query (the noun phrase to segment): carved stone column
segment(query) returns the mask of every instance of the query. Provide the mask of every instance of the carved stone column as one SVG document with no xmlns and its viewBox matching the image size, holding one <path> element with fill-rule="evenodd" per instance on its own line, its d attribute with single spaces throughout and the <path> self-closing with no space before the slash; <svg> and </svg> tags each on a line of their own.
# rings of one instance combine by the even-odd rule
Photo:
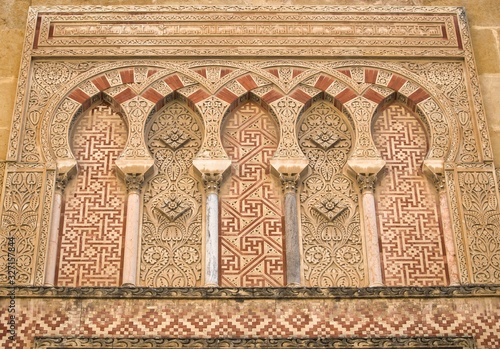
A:
<svg viewBox="0 0 500 349">
<path fill-rule="evenodd" d="M 298 180 L 302 171 L 307 167 L 309 162 L 306 158 L 297 157 L 289 159 L 285 158 L 274 158 L 270 160 L 272 168 L 278 175 L 281 180 L 284 196 L 284 211 L 285 215 L 284 219 L 285 231 L 286 265 L 287 286 L 301 286 L 301 242 L 299 234 L 298 212 L 296 192 Z"/>
<path fill-rule="evenodd" d="M 301 282 L 301 255 L 298 219 L 297 199 L 296 195 L 297 187 L 297 182 L 299 178 L 299 174 L 281 174 L 280 177 L 282 183 L 282 187 L 284 195 L 285 231 L 286 253 L 286 266 L 287 286 L 300 286 Z"/>
<path fill-rule="evenodd" d="M 376 213 L 374 195 L 374 189 L 377 178 L 376 175 L 370 174 L 372 175 L 358 175 L 357 178 L 358 184 L 362 194 L 363 215 L 365 228 L 365 236 L 368 265 L 369 287 L 383 286 L 381 266 L 379 239 L 376 217 Z"/>
<path fill-rule="evenodd" d="M 349 168 L 354 174 L 359 186 L 362 196 L 363 219 L 364 225 L 364 234 L 366 245 L 366 249 L 368 269 L 368 277 L 369 287 L 383 286 L 379 240 L 374 195 L 374 187 L 377 179 L 377 175 L 381 169 L 385 166 L 385 161 L 378 159 L 368 160 L 370 159 L 357 159 L 348 161 Z"/>
<path fill-rule="evenodd" d="M 435 187 L 438 193 L 439 199 L 439 206 L 441 219 L 442 221 L 443 235 L 449 278 L 449 282 L 451 286 L 461 285 L 460 284 L 454 239 L 452 229 L 452 225 L 449 208 L 447 194 L 445 188 L 445 175 L 441 173 L 439 174 L 434 174 L 432 178 Z"/>
<path fill-rule="evenodd" d="M 219 234 L 219 200 L 218 196 L 219 192 L 219 186 L 222 179 L 222 175 L 218 173 L 214 173 L 210 174 L 206 173 L 202 175 L 206 193 L 206 226 L 205 271 L 205 286 L 218 286 L 218 275 L 219 267 L 218 263 L 219 257 L 218 244 Z"/>
<path fill-rule="evenodd" d="M 219 192 L 219 186 L 222 180 L 222 174 L 231 166 L 231 160 L 222 158 L 220 159 L 210 159 L 198 158 L 193 160 L 193 164 L 196 170 L 199 171 L 204 182 L 206 193 L 206 214 L 205 219 L 206 223 L 205 256 L 205 286 L 209 287 L 218 286 L 219 272 L 219 267 L 218 263 L 219 257 Z"/>
<path fill-rule="evenodd" d="M 127 198 L 127 213 L 123 260 L 122 281 L 122 286 L 135 286 L 137 283 L 137 269 L 139 245 L 140 212 L 141 204 L 140 196 L 142 185 L 145 177 L 141 174 L 129 174 L 124 177 L 128 193 Z"/>
<path fill-rule="evenodd" d="M 447 194 L 445 187 L 444 165 L 444 161 L 439 159 L 425 159 L 423 165 L 423 172 L 433 183 L 437 191 L 439 199 L 439 207 L 443 232 L 443 237 L 450 285 L 460 285 L 460 281 L 457 262 L 455 244 L 453 234 L 451 218 Z"/>
<path fill-rule="evenodd" d="M 56 265 L 57 267 L 58 248 L 60 224 L 60 220 L 62 212 L 62 205 L 64 190 L 68 181 L 68 176 L 65 174 L 59 174 L 56 180 L 55 191 L 52 206 L 52 215 L 47 251 L 47 259 L 45 271 L 44 282 L 44 286 L 55 286 Z"/>
</svg>

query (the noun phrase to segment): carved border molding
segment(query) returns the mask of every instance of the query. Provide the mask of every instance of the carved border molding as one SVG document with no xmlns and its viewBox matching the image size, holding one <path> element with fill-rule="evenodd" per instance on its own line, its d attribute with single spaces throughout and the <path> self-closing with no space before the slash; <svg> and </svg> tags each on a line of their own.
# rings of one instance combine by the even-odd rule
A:
<svg viewBox="0 0 500 349">
<path fill-rule="evenodd" d="M 39 349 L 58 348 L 120 348 L 236 348 L 340 348 L 348 349 L 361 348 L 392 348 L 396 349 L 415 348 L 442 348 L 471 349 L 475 348 L 475 340 L 471 337 L 397 337 L 363 338 L 356 337 L 350 338 L 303 338 L 299 339 L 279 338 L 272 339 L 262 338 L 223 338 L 219 339 L 191 338 L 182 339 L 174 338 L 99 338 L 43 337 L 36 337 L 34 346 Z"/>
<path fill-rule="evenodd" d="M 15 287 L 15 293 L 17 298 L 67 298 L 82 299 L 105 298 L 111 299 L 115 298 L 178 299 L 326 299 L 405 298 L 455 298 L 478 297 L 500 297 L 500 284 L 498 285 L 484 285 L 437 287 L 376 287 L 354 288 L 311 288 L 297 287 L 289 288 L 285 287 L 277 288 L 260 287 L 256 288 L 213 288 L 209 287 L 191 288 L 158 288 L 136 287 L 83 287 L 79 288 L 65 287 L 37 287 L 23 286 Z M 0 287 L 0 298 L 9 298 L 9 291 L 13 287 Z"/>
</svg>

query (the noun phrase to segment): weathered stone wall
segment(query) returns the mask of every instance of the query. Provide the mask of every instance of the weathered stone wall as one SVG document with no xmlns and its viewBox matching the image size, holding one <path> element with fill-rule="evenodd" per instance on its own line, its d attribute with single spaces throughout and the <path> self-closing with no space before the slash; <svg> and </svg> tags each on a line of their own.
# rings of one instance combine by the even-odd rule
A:
<svg viewBox="0 0 500 349">
<path fill-rule="evenodd" d="M 500 88 L 500 8 L 496 0 L 346 0 L 239 0 L 231 2 L 231 5 L 247 5 L 256 4 L 277 5 L 281 4 L 292 5 L 389 5 L 409 6 L 413 5 L 436 6 L 461 6 L 465 7 L 471 29 L 476 60 L 482 90 L 484 105 L 488 119 L 491 138 L 496 165 L 500 167 L 500 101 L 497 97 L 497 92 Z M 5 0 L 0 3 L 0 44 L 2 48 L 0 55 L 0 161 L 6 157 L 8 138 L 13 110 L 25 28 L 28 6 L 71 5 L 124 5 L 129 4 L 144 5 L 160 4 L 180 5 L 198 5 L 202 4 L 219 5 L 227 5 L 227 0 L 209 0 L 203 1 L 183 0 L 166 0 L 162 1 L 150 0 Z"/>
</svg>

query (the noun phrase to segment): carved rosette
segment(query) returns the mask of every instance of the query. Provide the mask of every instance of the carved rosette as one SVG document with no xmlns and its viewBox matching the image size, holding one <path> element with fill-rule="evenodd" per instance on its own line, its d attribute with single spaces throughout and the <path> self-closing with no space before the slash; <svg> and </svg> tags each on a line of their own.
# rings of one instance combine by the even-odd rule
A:
<svg viewBox="0 0 500 349">
<path fill-rule="evenodd" d="M 144 185 L 144 206 L 141 263 L 140 268 L 140 280 L 143 285 L 157 287 L 176 287 L 199 286 L 201 277 L 201 264 L 202 218 L 201 213 L 202 197 L 200 191 L 200 184 L 192 172 L 192 160 L 200 148 L 202 141 L 202 128 L 198 119 L 183 105 L 176 101 L 163 108 L 153 119 L 147 137 L 148 147 L 155 161 L 155 175 Z"/>
<path fill-rule="evenodd" d="M 353 189 L 352 181 L 342 174 L 342 169 L 346 162 L 352 146 L 351 134 L 347 125 L 340 116 L 340 112 L 328 103 L 320 101 L 309 110 L 300 125 L 298 137 L 301 149 L 310 161 L 300 195 L 305 277 L 308 285 L 329 287 L 344 286 L 360 286 L 364 281 L 365 276 L 357 196 Z"/>
</svg>

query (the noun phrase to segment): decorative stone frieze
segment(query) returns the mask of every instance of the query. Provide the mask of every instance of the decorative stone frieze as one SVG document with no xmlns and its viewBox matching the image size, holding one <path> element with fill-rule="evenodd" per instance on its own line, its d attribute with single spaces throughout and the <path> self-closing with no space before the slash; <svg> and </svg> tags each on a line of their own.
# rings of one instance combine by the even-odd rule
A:
<svg viewBox="0 0 500 349">
<path fill-rule="evenodd" d="M 133 231 L 142 232 L 141 250 L 143 285 L 167 285 L 153 281 L 162 272 L 150 270 L 157 255 L 149 247 L 158 248 L 162 243 L 151 242 L 149 236 L 164 239 L 162 223 L 186 233 L 188 252 L 182 257 L 192 262 L 180 284 L 202 286 L 207 264 L 202 263 L 206 232 L 218 230 L 218 211 L 210 214 L 201 208 L 218 206 L 217 180 L 207 180 L 208 176 L 221 176 L 232 163 L 221 142 L 221 130 L 228 114 L 248 100 L 261 106 L 277 123 L 278 147 L 268 160 L 277 175 L 303 176 L 297 181 L 287 181 L 281 201 L 298 200 L 297 211 L 285 212 L 285 219 L 307 246 L 318 231 L 306 223 L 311 217 L 332 227 L 335 235 L 350 225 L 359 239 L 340 248 L 327 258 L 343 265 L 348 255 L 357 266 L 345 285 L 369 284 L 365 268 L 369 259 L 367 235 L 371 204 L 361 202 L 373 196 L 375 176 L 383 166 L 380 151 L 374 146 L 372 128 L 374 115 L 396 102 L 416 114 L 428 139 L 427 164 L 438 161 L 444 169 L 430 172 L 436 181 L 444 230 L 452 235 L 446 254 L 454 255 L 450 248 L 455 247 L 458 277 L 449 277 L 461 283 L 499 282 L 496 261 L 500 252 L 480 232 L 497 229 L 498 187 L 491 168 L 492 154 L 464 10 L 455 7 L 271 6 L 233 6 L 194 6 L 34 7 L 30 9 L 4 180 L 4 192 L 1 212 L 3 232 L 27 228 L 20 239 L 32 238 L 23 253 L 27 269 L 19 273 L 26 285 L 43 285 L 46 270 L 50 227 L 56 224 L 60 186 L 55 174 L 71 174 L 79 165 L 71 147 L 71 138 L 79 117 L 96 104 L 105 103 L 124 118 L 127 129 L 126 146 L 114 163 L 113 171 L 130 183 L 127 201 L 134 197 L 128 208 L 144 205 L 145 215 L 138 218 Z M 304 128 L 303 116 L 319 105 L 332 109 L 342 122 L 342 130 L 320 123 L 313 132 Z M 151 130 L 159 113 L 174 113 L 182 108 L 196 120 L 196 129 L 174 127 L 167 119 L 159 130 Z M 311 276 L 310 271 L 331 269 L 312 257 L 304 244 L 301 284 Z M 313 194 L 312 178 L 317 178 L 332 190 Z M 128 176 L 145 176 L 142 195 Z M 17 210 L 28 199 L 33 210 Z M 174 268 L 169 262 L 165 265 L 169 275 Z M 37 183 L 28 195 L 24 189 Z M 0 280 L 5 280 L 5 273 L 0 270 Z M 346 142 L 352 150 L 344 152 Z M 347 215 L 349 220 L 339 223 Z"/>
</svg>

